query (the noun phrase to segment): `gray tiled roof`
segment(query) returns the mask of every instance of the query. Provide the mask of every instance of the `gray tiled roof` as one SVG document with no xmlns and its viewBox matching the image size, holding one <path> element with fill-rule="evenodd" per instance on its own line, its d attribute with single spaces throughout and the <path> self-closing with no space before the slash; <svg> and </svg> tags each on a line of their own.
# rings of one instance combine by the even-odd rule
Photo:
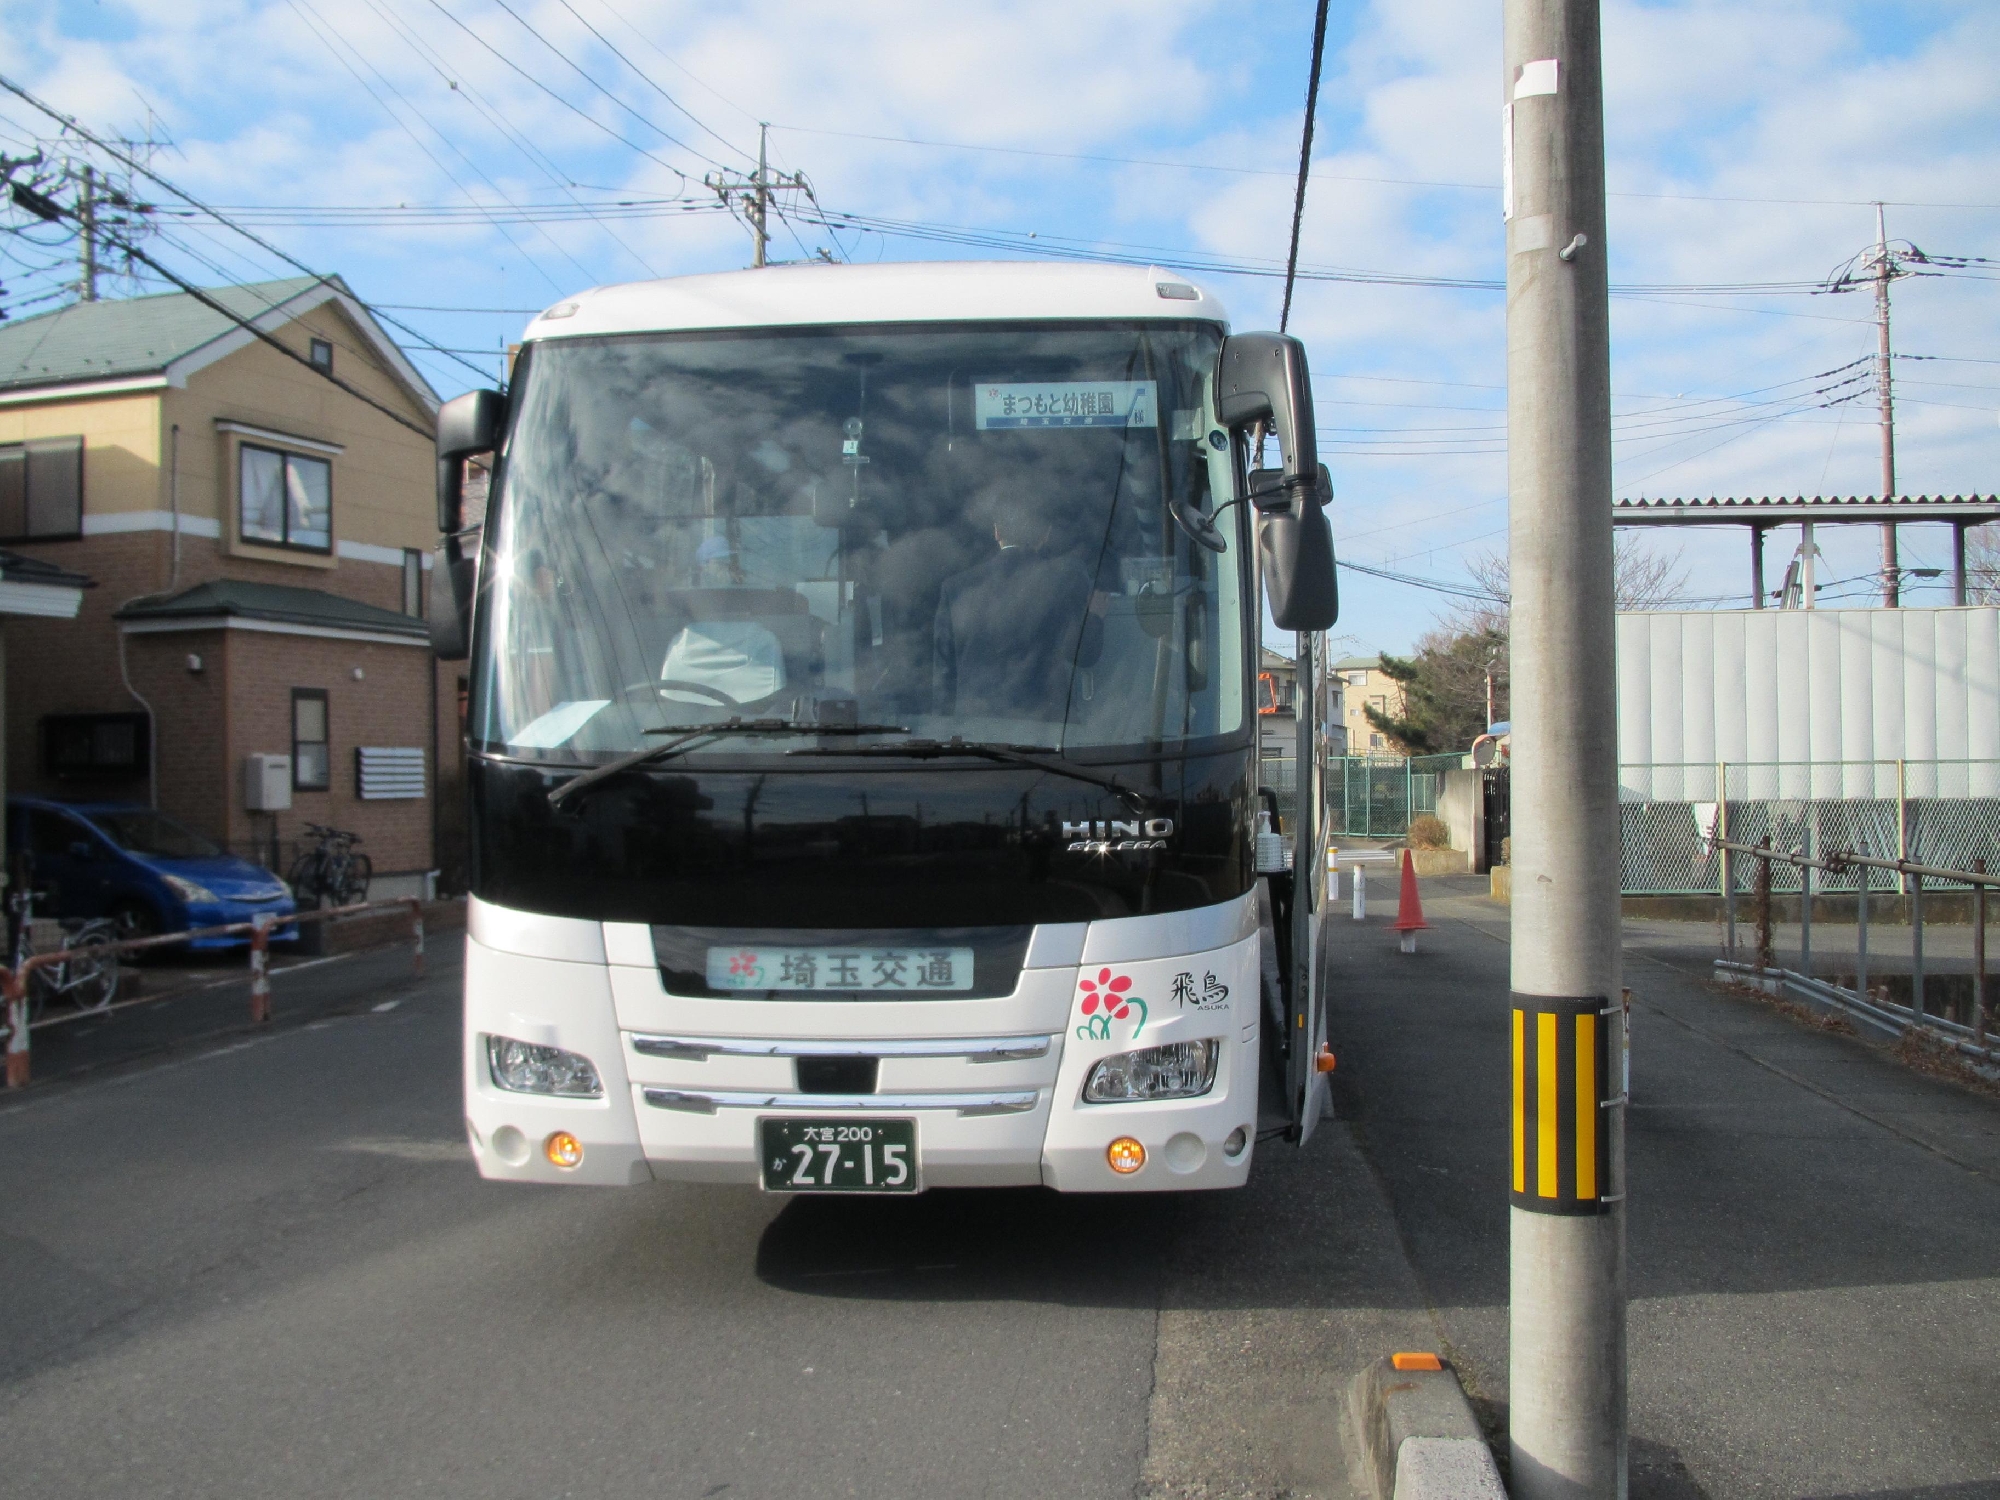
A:
<svg viewBox="0 0 2000 1500">
<path fill-rule="evenodd" d="M 1367 656 L 1350 656 L 1332 663 L 1331 669 L 1339 671 L 1354 670 L 1380 670 L 1382 657 L 1378 654 Z"/>
<path fill-rule="evenodd" d="M 85 576 L 44 560 L 5 550 L 0 550 L 0 581 L 62 587 L 84 588 L 96 586 L 94 581 Z"/>
<path fill-rule="evenodd" d="M 151 374 L 164 370 L 172 361 L 234 331 L 238 325 L 184 292 L 77 303 L 53 312 L 0 324 L 0 389 Z M 319 278 L 302 277 L 211 289 L 209 295 L 242 318 L 255 318 L 318 284 Z"/>
<path fill-rule="evenodd" d="M 195 586 L 169 598 L 127 606 L 116 613 L 118 618 L 130 620 L 196 619 L 223 616 L 427 637 L 429 628 L 423 620 L 316 589 L 232 579 L 218 579 Z"/>
</svg>

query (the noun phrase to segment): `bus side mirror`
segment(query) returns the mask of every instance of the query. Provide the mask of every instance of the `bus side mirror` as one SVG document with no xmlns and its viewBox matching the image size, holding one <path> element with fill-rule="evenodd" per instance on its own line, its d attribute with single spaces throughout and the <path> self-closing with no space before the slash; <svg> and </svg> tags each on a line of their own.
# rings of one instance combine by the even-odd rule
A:
<svg viewBox="0 0 2000 1500">
<path fill-rule="evenodd" d="M 443 562 L 438 571 L 443 575 L 431 584 L 428 621 L 433 652 L 439 660 L 454 661 L 463 660 L 469 655 L 471 618 L 476 585 L 477 558 L 465 556 L 456 536 L 447 536 Z"/>
<path fill-rule="evenodd" d="M 1258 548 L 1264 583 L 1274 622 L 1280 629 L 1305 632 L 1324 631 L 1337 621 L 1339 609 L 1337 576 L 1331 531 L 1321 503 L 1298 504 L 1288 509 L 1260 512 L 1257 522 Z M 1322 485 L 1331 489 L 1321 465 Z"/>
<path fill-rule="evenodd" d="M 507 416 L 507 397 L 494 390 L 478 390 L 457 397 L 441 406 L 436 422 L 438 524 L 443 535 L 444 576 L 432 586 L 429 619 L 434 654 L 441 660 L 462 660 L 468 655 L 476 580 L 477 557 L 465 557 L 460 534 L 464 526 L 463 481 L 466 458 L 498 450 Z"/>
<path fill-rule="evenodd" d="M 498 450 L 506 419 L 507 397 L 495 390 L 477 390 L 452 399 L 439 407 L 436 428 L 438 526 L 447 536 L 463 528 L 462 484 L 465 459 Z"/>
<path fill-rule="evenodd" d="M 1256 423 L 1268 425 L 1279 441 L 1283 468 L 1252 473 L 1249 498 L 1257 514 L 1258 544 L 1266 591 L 1275 623 L 1283 630 L 1314 631 L 1329 628 L 1338 616 L 1337 580 L 1331 533 L 1323 508 L 1331 496 L 1330 476 L 1318 460 L 1310 380 L 1304 346 L 1282 333 L 1245 333 L 1225 340 L 1217 376 L 1217 415 L 1234 430 Z"/>
</svg>

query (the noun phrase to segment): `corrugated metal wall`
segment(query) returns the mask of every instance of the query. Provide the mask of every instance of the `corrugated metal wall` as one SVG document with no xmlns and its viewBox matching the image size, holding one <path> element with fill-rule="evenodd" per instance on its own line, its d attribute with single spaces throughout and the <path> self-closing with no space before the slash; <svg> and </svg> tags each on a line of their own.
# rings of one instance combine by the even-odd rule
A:
<svg viewBox="0 0 2000 1500">
<path fill-rule="evenodd" d="M 2000 761 L 2000 608 L 1627 612 L 1617 616 L 1619 751 L 1622 766 L 1731 762 Z M 1967 789 L 1974 795 L 1993 795 L 1996 788 Z"/>
</svg>

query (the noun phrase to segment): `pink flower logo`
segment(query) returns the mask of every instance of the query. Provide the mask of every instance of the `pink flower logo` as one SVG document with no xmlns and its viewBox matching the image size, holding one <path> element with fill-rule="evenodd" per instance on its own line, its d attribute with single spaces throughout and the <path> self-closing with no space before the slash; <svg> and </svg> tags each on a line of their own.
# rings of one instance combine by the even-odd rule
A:
<svg viewBox="0 0 2000 1500">
<path fill-rule="evenodd" d="M 1102 968 L 1094 979 L 1087 977 L 1080 980 L 1081 1003 L 1079 1009 L 1088 1022 L 1077 1028 L 1078 1037 L 1089 1040 L 1108 1040 L 1112 1022 L 1131 1019 L 1136 1008 L 1137 1018 L 1133 1024 L 1132 1036 L 1136 1039 L 1149 1013 L 1146 1001 L 1130 992 L 1133 982 L 1129 975 L 1115 976 L 1109 968 Z"/>
</svg>

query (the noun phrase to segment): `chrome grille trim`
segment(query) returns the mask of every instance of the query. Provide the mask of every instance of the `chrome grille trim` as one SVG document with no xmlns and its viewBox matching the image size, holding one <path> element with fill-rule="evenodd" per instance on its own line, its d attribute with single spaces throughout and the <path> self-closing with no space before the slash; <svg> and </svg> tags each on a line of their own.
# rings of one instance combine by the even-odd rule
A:
<svg viewBox="0 0 2000 1500">
<path fill-rule="evenodd" d="M 702 1037 L 649 1034 L 630 1034 L 631 1048 L 644 1056 L 703 1062 L 710 1056 L 799 1058 L 804 1057 L 959 1058 L 978 1063 L 1030 1060 L 1047 1056 L 1054 1041 L 1048 1034 L 991 1038 L 931 1038 L 888 1040 L 849 1039 L 825 1040 Z"/>
<path fill-rule="evenodd" d="M 652 1107 L 691 1113 L 712 1114 L 723 1108 L 783 1110 L 804 1114 L 827 1112 L 893 1112 L 955 1110 L 962 1117 L 1020 1113 L 1035 1109 L 1040 1097 L 1038 1090 L 985 1093 L 951 1093 L 828 1095 L 732 1090 L 693 1091 L 648 1087 L 643 1090 L 646 1101 Z"/>
</svg>

